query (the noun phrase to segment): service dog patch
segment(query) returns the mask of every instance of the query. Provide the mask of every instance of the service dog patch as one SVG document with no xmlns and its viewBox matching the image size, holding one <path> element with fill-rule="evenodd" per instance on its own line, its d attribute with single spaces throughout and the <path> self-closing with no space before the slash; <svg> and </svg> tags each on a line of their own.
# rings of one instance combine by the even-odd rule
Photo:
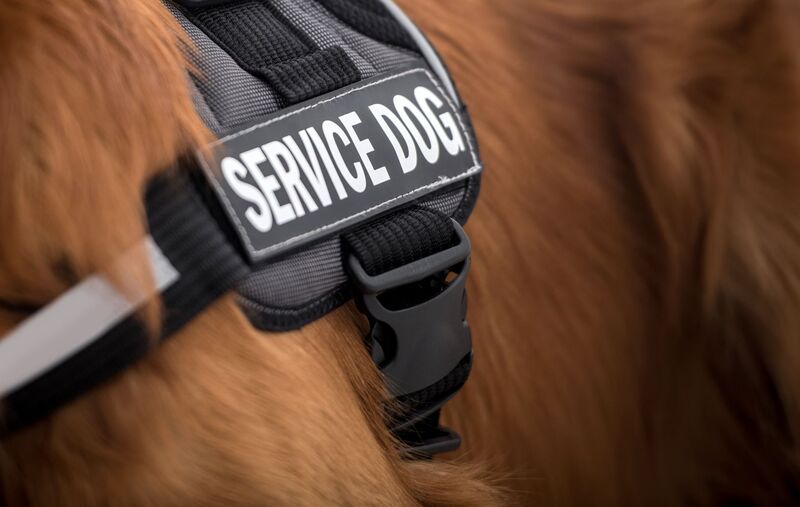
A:
<svg viewBox="0 0 800 507">
<path fill-rule="evenodd" d="M 453 102 L 430 72 L 424 69 L 413 69 L 390 75 L 373 78 L 285 110 L 272 117 L 220 139 L 212 145 L 213 157 L 202 160 L 205 171 L 253 262 L 258 262 L 337 231 L 477 173 L 482 169 L 471 136 Z"/>
</svg>

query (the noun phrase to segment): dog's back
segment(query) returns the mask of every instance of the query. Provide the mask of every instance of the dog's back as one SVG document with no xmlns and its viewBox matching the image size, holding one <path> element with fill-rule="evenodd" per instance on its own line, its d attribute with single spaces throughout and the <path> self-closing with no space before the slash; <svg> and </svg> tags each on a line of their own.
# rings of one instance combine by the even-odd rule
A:
<svg viewBox="0 0 800 507">
<path fill-rule="evenodd" d="M 472 112 L 486 165 L 482 200 L 469 226 L 475 250 L 469 301 L 477 361 L 472 379 L 446 415 L 463 436 L 465 459 L 487 462 L 504 481 L 513 501 L 585 505 L 792 503 L 800 483 L 796 449 L 800 363 L 800 144 L 798 11 L 790 2 L 781 0 L 556 2 L 540 0 L 416 2 L 402 2 L 441 50 Z M 265 338 L 249 326 L 231 299 L 224 299 L 142 363 L 38 426 L 2 443 L 0 492 L 8 505 L 187 505 L 348 502 L 486 505 L 499 497 L 475 471 L 460 465 L 400 461 L 379 414 L 380 386 L 360 340 L 364 330 L 347 308 L 300 332 Z M 102 267 L 141 232 L 138 195 L 146 178 L 207 136 L 192 111 L 169 21 L 157 2 L 9 2 L 0 7 L 0 112 L 0 299 L 41 305 L 78 279 Z M 0 309 L 2 332 L 23 316 Z"/>
<path fill-rule="evenodd" d="M 487 166 L 482 198 L 470 229 L 476 245 L 471 314 L 476 338 L 476 369 L 471 384 L 450 414 L 453 426 L 464 429 L 467 452 L 500 464 L 512 485 L 533 500 L 580 505 L 676 505 L 738 502 L 773 505 L 797 502 L 800 475 L 797 460 L 800 328 L 800 52 L 798 7 L 785 1 L 550 2 L 533 0 L 492 6 L 501 16 L 487 16 L 474 1 L 445 19 L 447 6 L 418 8 L 415 16 L 438 40 L 472 109 Z"/>
</svg>

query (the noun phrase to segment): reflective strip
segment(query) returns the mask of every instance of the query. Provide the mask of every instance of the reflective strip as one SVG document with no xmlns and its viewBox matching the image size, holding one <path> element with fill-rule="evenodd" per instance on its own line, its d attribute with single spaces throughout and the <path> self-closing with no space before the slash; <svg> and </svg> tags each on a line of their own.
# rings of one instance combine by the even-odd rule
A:
<svg viewBox="0 0 800 507">
<path fill-rule="evenodd" d="M 179 274 L 149 235 L 138 245 L 122 256 L 116 263 L 123 269 L 134 261 L 144 247 L 149 258 L 155 283 L 154 289 L 125 297 L 110 282 L 100 275 L 92 275 L 66 292 L 16 327 L 0 341 L 0 399 L 41 375 L 93 342 L 135 312 L 137 308 L 154 295 L 165 290 L 179 279 Z"/>
<path fill-rule="evenodd" d="M 435 50 L 419 29 L 401 9 L 395 4 L 393 0 L 380 0 L 392 15 L 407 31 L 420 49 L 423 55 L 431 67 L 431 69 L 437 76 L 440 82 L 444 85 L 456 104 L 460 105 L 461 103 L 452 81 L 447 70 Z"/>
</svg>

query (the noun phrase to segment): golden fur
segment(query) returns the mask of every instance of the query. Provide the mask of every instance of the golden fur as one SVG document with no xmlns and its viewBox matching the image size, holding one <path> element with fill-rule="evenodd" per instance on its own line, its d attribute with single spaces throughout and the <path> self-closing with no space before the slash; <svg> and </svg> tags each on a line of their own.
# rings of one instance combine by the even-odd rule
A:
<svg viewBox="0 0 800 507">
<path fill-rule="evenodd" d="M 9 505 L 172 505 L 365 504 L 488 505 L 501 502 L 570 505 L 712 505 L 734 500 L 769 505 L 795 500 L 800 484 L 797 449 L 800 385 L 800 99 L 798 8 L 789 0 L 698 0 L 641 1 L 462 0 L 457 2 L 401 1 L 441 50 L 472 113 L 487 168 L 481 202 L 468 227 L 475 249 L 469 292 L 476 359 L 473 377 L 445 415 L 466 441 L 455 461 L 405 462 L 399 459 L 380 416 L 381 383 L 360 342 L 365 323 L 350 306 L 296 333 L 266 335 L 254 331 L 227 296 L 134 368 L 0 446 L 0 497 Z M 0 11 L 0 299 L 39 305 L 110 261 L 142 234 L 140 192 L 147 178 L 208 137 L 191 107 L 173 25 L 157 1 L 73 0 L 69 2 L 6 0 Z M 0 310 L 0 334 L 25 316 Z M 503 482 L 496 488 L 469 462 L 482 464 Z"/>
<path fill-rule="evenodd" d="M 482 199 L 468 228 L 476 246 L 469 290 L 477 362 L 469 386 L 448 411 L 450 422 L 464 433 L 466 454 L 493 463 L 528 501 L 572 505 L 716 505 L 730 500 L 769 505 L 796 503 L 800 481 L 797 446 L 800 386 L 800 77 L 798 7 L 790 1 L 532 1 L 494 4 L 494 17 L 481 12 L 482 2 L 470 1 L 458 10 L 406 2 L 420 23 L 439 43 L 474 116 L 487 168 Z M 511 30 L 508 20 L 526 29 Z"/>
</svg>

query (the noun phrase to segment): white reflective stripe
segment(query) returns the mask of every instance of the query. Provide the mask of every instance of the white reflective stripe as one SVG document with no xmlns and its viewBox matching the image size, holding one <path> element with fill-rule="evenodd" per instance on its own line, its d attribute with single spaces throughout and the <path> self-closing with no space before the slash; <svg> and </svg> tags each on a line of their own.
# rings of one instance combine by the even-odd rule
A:
<svg viewBox="0 0 800 507">
<path fill-rule="evenodd" d="M 46 372 L 94 341 L 136 311 L 139 306 L 156 293 L 155 291 L 142 291 L 138 294 L 125 297 L 102 276 L 93 275 L 78 284 L 23 322 L 0 340 L 0 399 L 6 395 Z M 141 243 L 124 254 L 117 262 L 124 270 L 145 247 L 151 264 L 157 292 L 162 292 L 179 279 L 179 274 L 149 235 Z"/>
<path fill-rule="evenodd" d="M 461 103 L 452 81 L 443 63 L 434 49 L 419 29 L 401 9 L 395 4 L 393 0 L 380 0 L 396 20 L 405 28 L 412 38 L 417 44 L 425 58 L 433 70 L 456 104 L 460 105 Z"/>
</svg>

